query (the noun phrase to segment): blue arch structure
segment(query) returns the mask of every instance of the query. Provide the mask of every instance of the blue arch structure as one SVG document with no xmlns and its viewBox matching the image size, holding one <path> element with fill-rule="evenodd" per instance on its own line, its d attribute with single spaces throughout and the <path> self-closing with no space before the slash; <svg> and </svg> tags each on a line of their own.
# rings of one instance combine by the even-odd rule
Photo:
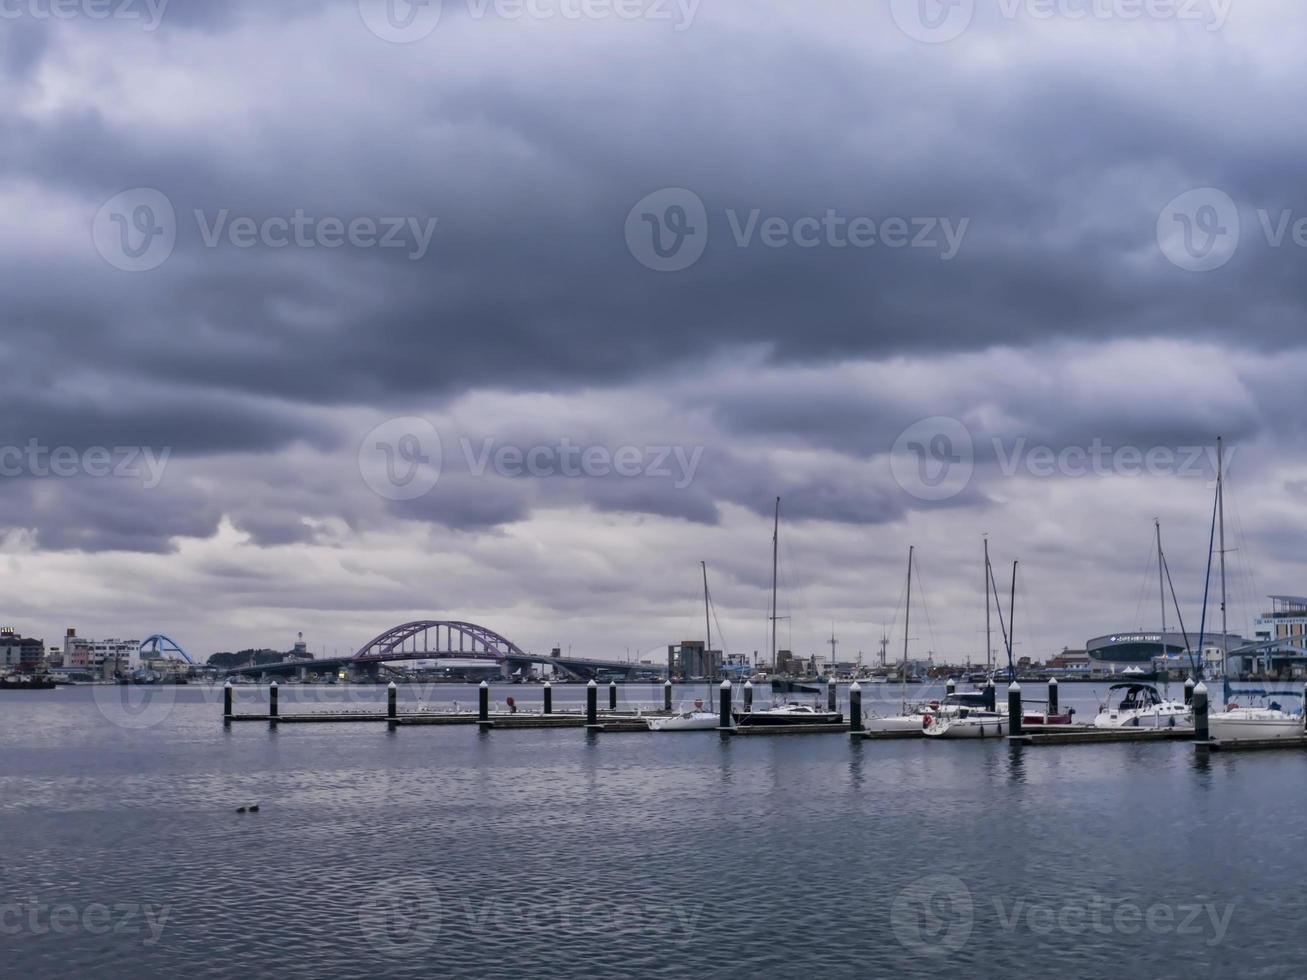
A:
<svg viewBox="0 0 1307 980">
<path fill-rule="evenodd" d="M 189 665 L 196 666 L 195 662 L 180 645 L 170 638 L 161 634 L 156 634 L 149 637 L 140 644 L 139 652 L 141 659 L 180 659 Z"/>
</svg>

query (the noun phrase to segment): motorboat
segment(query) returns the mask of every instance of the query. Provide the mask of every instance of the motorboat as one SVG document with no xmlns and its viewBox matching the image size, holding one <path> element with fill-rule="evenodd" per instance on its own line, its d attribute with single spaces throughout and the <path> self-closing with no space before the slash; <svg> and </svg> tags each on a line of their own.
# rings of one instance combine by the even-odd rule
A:
<svg viewBox="0 0 1307 980">
<path fill-rule="evenodd" d="M 823 710 L 811 705 L 795 703 L 786 703 L 768 708 L 735 715 L 736 724 L 743 726 L 793 726 L 843 723 L 844 718 L 841 712 Z"/>
<path fill-rule="evenodd" d="M 1043 710 L 1037 709 L 1023 709 L 1022 720 L 1023 726 L 1068 725 L 1073 724 L 1075 708 L 1068 708 L 1057 713 L 1050 713 L 1045 706 Z"/>
<path fill-rule="evenodd" d="M 1273 701 L 1263 706 L 1244 706 L 1237 703 L 1229 703 L 1224 711 L 1210 714 L 1208 719 L 1210 739 L 1217 741 L 1299 739 L 1304 736 L 1304 716 L 1299 713 L 1291 713 L 1283 710 L 1278 702 Z"/>
<path fill-rule="evenodd" d="M 1162 698 L 1153 685 L 1137 683 L 1111 685 L 1107 702 L 1093 721 L 1094 727 L 1107 728 L 1143 727 L 1154 728 L 1193 727 L 1192 708 L 1181 701 Z"/>
<path fill-rule="evenodd" d="M 52 690 L 57 686 L 53 678 L 43 675 L 30 675 L 14 673 L 0 677 L 0 690 Z"/>
</svg>

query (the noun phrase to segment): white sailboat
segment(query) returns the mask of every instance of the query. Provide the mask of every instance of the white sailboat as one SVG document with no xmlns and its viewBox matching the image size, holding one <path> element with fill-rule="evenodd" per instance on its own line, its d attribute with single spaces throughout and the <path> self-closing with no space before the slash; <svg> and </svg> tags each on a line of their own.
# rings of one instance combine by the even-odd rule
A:
<svg viewBox="0 0 1307 980">
<path fill-rule="evenodd" d="M 696 699 L 692 710 L 681 711 L 671 716 L 650 717 L 645 720 L 650 731 L 661 732 L 712 731 L 719 727 L 720 719 L 716 713 L 704 709 L 703 699 Z M 706 655 L 711 649 L 711 626 L 708 585 L 706 562 L 701 562 L 703 576 L 705 623 L 706 629 L 704 650 Z"/>
<path fill-rule="evenodd" d="M 906 680 L 908 669 L 908 645 L 910 633 L 910 618 L 914 546 L 910 546 L 907 577 L 905 611 L 903 659 L 900 671 L 901 701 L 900 713 L 894 715 L 868 718 L 864 723 L 865 732 L 876 735 L 895 735 L 905 737 L 921 736 L 925 725 L 923 709 L 908 706 L 906 698 Z"/>
<path fill-rule="evenodd" d="M 1248 740 L 1302 739 L 1305 733 L 1303 715 L 1289 713 L 1276 706 L 1243 706 L 1230 703 L 1224 711 L 1209 715 L 1209 737 L 1217 742 Z"/>
</svg>

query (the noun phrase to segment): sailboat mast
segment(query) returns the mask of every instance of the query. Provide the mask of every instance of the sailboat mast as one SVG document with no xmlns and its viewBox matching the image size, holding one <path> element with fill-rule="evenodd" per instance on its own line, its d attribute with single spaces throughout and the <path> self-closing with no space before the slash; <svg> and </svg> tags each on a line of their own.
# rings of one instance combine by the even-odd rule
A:
<svg viewBox="0 0 1307 980">
<path fill-rule="evenodd" d="M 704 604 L 706 636 L 704 652 L 705 656 L 705 665 L 707 664 L 709 653 L 711 649 L 711 633 L 709 603 L 709 596 L 708 583 L 706 571 L 706 561 L 701 561 L 701 565 L 703 573 L 704 597 Z"/>
<path fill-rule="evenodd" d="M 904 641 L 903 652 L 903 661 L 901 669 L 901 697 L 905 714 L 906 712 L 906 677 L 908 666 L 908 659 L 910 628 L 911 593 L 912 581 L 912 573 L 914 546 L 910 546 L 906 590 Z"/>
<path fill-rule="evenodd" d="M 1217 494 L 1219 517 L 1219 532 L 1221 599 L 1220 607 L 1221 611 L 1222 643 L 1223 658 L 1221 668 L 1223 675 L 1226 667 L 1225 657 L 1228 653 L 1228 642 L 1225 543 L 1223 492 L 1223 440 L 1218 436 L 1217 443 Z"/>
<path fill-rule="evenodd" d="M 1166 629 L 1166 603 L 1164 583 L 1164 561 L 1160 528 L 1160 519 L 1155 518 L 1155 522 L 1159 571 L 1159 594 L 1161 606 L 1161 626 L 1163 653 L 1166 654 L 1166 643 L 1165 639 Z"/>
<path fill-rule="evenodd" d="M 772 581 L 771 637 L 771 657 L 773 674 L 777 671 L 776 625 L 777 621 L 777 582 L 778 558 L 779 513 L 781 498 L 777 496 L 775 503 L 773 546 Z"/>
<path fill-rule="evenodd" d="M 984 572 L 985 580 L 983 584 L 985 596 L 986 644 L 986 651 L 987 657 L 986 662 L 987 672 L 992 674 L 993 666 L 990 590 L 990 562 L 988 550 L 988 538 L 984 536 Z"/>
<path fill-rule="evenodd" d="M 1016 682 L 1016 674 L 1013 661 L 1013 649 L 1015 641 L 1014 634 L 1014 618 L 1015 592 L 1018 562 L 1014 560 L 1013 564 L 1008 623 L 1008 652 L 1010 681 Z"/>
</svg>

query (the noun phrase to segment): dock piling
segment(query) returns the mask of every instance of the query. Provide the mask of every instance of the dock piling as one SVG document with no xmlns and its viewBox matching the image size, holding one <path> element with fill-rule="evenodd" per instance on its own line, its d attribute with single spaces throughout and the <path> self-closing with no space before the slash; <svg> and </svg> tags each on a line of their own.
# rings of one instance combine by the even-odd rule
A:
<svg viewBox="0 0 1307 980">
<path fill-rule="evenodd" d="M 269 721 L 271 725 L 276 725 L 279 712 L 279 687 L 277 682 L 272 680 L 269 690 Z"/>
<path fill-rule="evenodd" d="M 224 686 L 224 704 L 223 715 L 224 725 L 230 725 L 233 714 L 233 699 L 234 689 L 231 682 L 227 681 Z"/>
<path fill-rule="evenodd" d="M 587 685 L 586 700 L 586 726 L 593 726 L 597 724 L 597 707 L 598 689 L 596 681 L 592 679 Z"/>
<path fill-rule="evenodd" d="M 996 711 L 996 689 L 994 681 L 991 677 L 987 682 L 984 692 L 986 710 L 993 712 Z"/>
<path fill-rule="evenodd" d="M 1019 683 L 1014 680 L 1009 687 L 1008 694 L 1009 735 L 1018 736 L 1022 734 L 1023 709 L 1022 704 L 1022 695 Z"/>
<path fill-rule="evenodd" d="M 670 679 L 665 682 L 663 690 L 663 707 L 665 711 L 670 712 L 672 708 L 673 685 Z"/>
<path fill-rule="evenodd" d="M 719 728 L 724 729 L 729 729 L 733 727 L 732 706 L 732 686 L 730 680 L 726 678 L 720 686 L 719 705 Z"/>
<path fill-rule="evenodd" d="M 617 709 L 618 699 L 618 692 L 616 680 L 611 680 L 609 687 L 609 709 L 614 711 Z"/>
<path fill-rule="evenodd" d="M 954 678 L 951 677 L 946 680 L 946 695 L 951 696 L 955 694 L 956 688 L 956 682 Z"/>
<path fill-rule="evenodd" d="M 546 716 L 552 714 L 552 686 L 550 682 L 546 681 L 543 688 L 543 712 Z"/>
<path fill-rule="evenodd" d="M 752 709 L 754 690 L 753 685 L 751 681 L 746 681 L 744 688 L 744 702 L 743 709 L 745 713 L 751 713 Z"/>
<path fill-rule="evenodd" d="M 1048 708 L 1047 715 L 1045 720 L 1048 721 L 1048 717 L 1059 713 L 1059 686 L 1056 678 L 1050 678 L 1048 686 Z"/>
<path fill-rule="evenodd" d="M 829 676 L 827 684 L 827 711 L 835 712 L 837 705 L 837 683 L 834 676 Z"/>
<path fill-rule="evenodd" d="M 387 690 L 387 719 L 392 722 L 397 719 L 398 714 L 397 707 L 397 684 L 392 680 L 389 684 Z"/>
<path fill-rule="evenodd" d="M 1184 702 L 1186 706 L 1192 705 L 1194 691 L 1195 687 L 1195 683 L 1192 676 L 1186 680 L 1184 687 Z"/>
<path fill-rule="evenodd" d="M 849 690 L 850 722 L 850 732 L 859 736 L 863 731 L 861 711 L 862 699 L 862 690 L 860 685 L 855 679 Z"/>
<path fill-rule="evenodd" d="M 478 720 L 481 724 L 489 721 L 489 683 L 483 680 L 479 687 L 479 697 Z"/>
<path fill-rule="evenodd" d="M 1210 741 L 1209 731 L 1208 714 L 1209 707 L 1208 700 L 1208 691 L 1204 683 L 1200 681 L 1193 690 L 1192 704 L 1194 721 L 1194 740 L 1202 742 Z"/>
</svg>

